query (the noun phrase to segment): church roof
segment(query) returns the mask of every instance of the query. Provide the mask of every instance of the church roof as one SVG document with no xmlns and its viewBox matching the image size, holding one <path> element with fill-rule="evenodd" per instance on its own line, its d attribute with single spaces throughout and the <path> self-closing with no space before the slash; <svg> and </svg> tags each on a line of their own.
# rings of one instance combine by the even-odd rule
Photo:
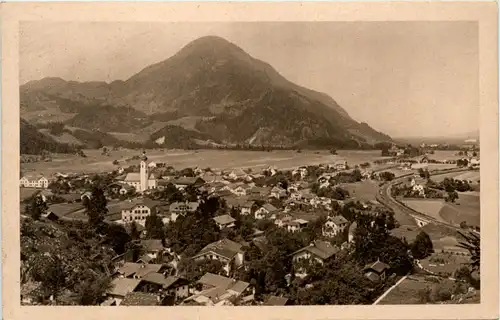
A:
<svg viewBox="0 0 500 320">
<path fill-rule="evenodd" d="M 131 182 L 136 182 L 140 181 L 140 173 L 134 172 L 130 172 L 132 173 L 127 173 L 126 177 L 125 177 L 124 181 Z"/>
</svg>

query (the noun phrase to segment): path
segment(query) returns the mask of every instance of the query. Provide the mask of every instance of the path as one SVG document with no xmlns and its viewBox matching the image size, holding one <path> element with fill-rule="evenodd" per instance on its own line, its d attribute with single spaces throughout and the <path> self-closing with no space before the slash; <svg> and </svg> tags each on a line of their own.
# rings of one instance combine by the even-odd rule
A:
<svg viewBox="0 0 500 320">
<path fill-rule="evenodd" d="M 380 296 L 373 304 L 374 305 L 376 305 L 384 298 L 395 288 L 408 277 L 408 274 L 407 274 L 398 281 Z"/>
</svg>

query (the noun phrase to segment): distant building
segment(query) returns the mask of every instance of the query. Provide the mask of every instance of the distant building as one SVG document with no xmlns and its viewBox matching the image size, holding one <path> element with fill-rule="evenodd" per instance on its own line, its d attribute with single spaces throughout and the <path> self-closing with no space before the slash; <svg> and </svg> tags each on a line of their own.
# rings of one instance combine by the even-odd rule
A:
<svg viewBox="0 0 500 320">
<path fill-rule="evenodd" d="M 219 229 L 230 228 L 234 227 L 235 226 L 235 222 L 236 220 L 229 215 L 227 214 L 219 216 L 213 218 L 219 228 Z"/>
<path fill-rule="evenodd" d="M 149 189 L 155 189 L 157 186 L 157 180 L 154 174 L 149 174 L 149 168 L 147 162 L 147 158 L 144 156 L 140 163 L 140 173 L 134 172 L 127 173 L 127 174 L 123 182 L 124 183 L 133 187 L 139 192 L 143 192 Z"/>
<path fill-rule="evenodd" d="M 210 273 L 207 273 L 198 281 L 197 286 L 202 288 L 194 294 L 185 300 L 182 304 L 189 304 L 194 303 L 198 305 L 213 306 L 228 306 L 233 305 L 232 301 L 242 296 L 246 293 L 250 293 L 250 284 L 246 282 L 232 279 L 223 276 Z"/>
<path fill-rule="evenodd" d="M 298 250 L 292 254 L 292 261 L 296 267 L 296 276 L 302 277 L 307 274 L 305 269 L 302 264 L 302 262 L 314 262 L 318 263 L 322 265 L 329 259 L 333 259 L 339 250 L 338 248 L 333 246 L 329 243 L 325 241 L 320 241 L 318 240 L 305 247 Z"/>
<path fill-rule="evenodd" d="M 122 206 L 121 215 L 123 222 L 131 222 L 135 221 L 144 224 L 147 217 L 156 212 L 156 208 L 160 203 L 152 200 L 146 199 L 139 200 L 127 202 Z"/>
<path fill-rule="evenodd" d="M 184 216 L 189 213 L 193 213 L 197 210 L 199 206 L 199 202 L 189 202 L 185 201 L 187 202 L 176 202 L 171 204 L 169 208 L 170 213 L 171 217 L 171 221 L 175 221 L 176 220 L 178 216 Z"/>
<path fill-rule="evenodd" d="M 232 270 L 243 265 L 244 257 L 244 252 L 242 249 L 242 245 L 228 239 L 223 239 L 216 242 L 210 244 L 205 247 L 197 254 L 192 258 L 196 261 L 207 260 L 218 260 L 223 264 L 223 268 L 226 272 L 229 275 Z"/>
<path fill-rule="evenodd" d="M 205 180 L 199 177 L 182 177 L 174 179 L 171 182 L 174 184 L 177 189 L 182 190 L 190 186 L 197 188 L 201 187 L 205 184 Z"/>
<path fill-rule="evenodd" d="M 340 233 L 344 231 L 348 224 L 348 222 L 344 217 L 339 215 L 340 216 L 329 216 L 326 221 L 322 228 L 322 232 L 323 236 L 328 237 L 333 237 Z"/>
<path fill-rule="evenodd" d="M 273 214 L 277 213 L 278 209 L 271 204 L 267 203 L 263 205 L 260 208 L 255 211 L 255 219 L 259 220 L 264 218 L 269 217 Z"/>
<path fill-rule="evenodd" d="M 387 273 L 389 269 L 390 271 L 390 266 L 384 263 L 379 260 L 365 266 L 363 270 L 365 277 L 369 279 L 370 281 L 375 282 L 384 281 L 386 278 L 386 271 Z"/>
<path fill-rule="evenodd" d="M 24 175 L 20 180 L 20 185 L 21 187 L 42 188 L 48 188 L 49 182 L 47 178 L 42 175 Z"/>
</svg>

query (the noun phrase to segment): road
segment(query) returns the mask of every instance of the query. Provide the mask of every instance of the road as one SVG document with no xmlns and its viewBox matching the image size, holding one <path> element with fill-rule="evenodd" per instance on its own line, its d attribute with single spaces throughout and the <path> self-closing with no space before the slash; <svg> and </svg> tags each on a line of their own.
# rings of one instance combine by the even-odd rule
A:
<svg viewBox="0 0 500 320">
<path fill-rule="evenodd" d="M 406 179 L 415 173 L 410 173 L 407 175 L 401 176 L 389 182 L 384 184 L 379 190 L 377 197 L 377 201 L 395 212 L 396 220 L 398 216 L 404 216 L 409 217 L 413 220 L 413 217 L 419 217 L 432 223 L 446 226 L 453 229 L 460 230 L 460 227 L 455 225 L 440 221 L 431 216 L 421 212 L 419 212 L 403 205 L 391 196 L 391 187 L 394 185 L 404 181 Z M 437 172 L 430 175 L 435 177 L 436 175 L 445 174 L 452 172 L 457 172 L 468 171 L 468 169 L 458 169 L 450 170 L 443 172 Z"/>
</svg>

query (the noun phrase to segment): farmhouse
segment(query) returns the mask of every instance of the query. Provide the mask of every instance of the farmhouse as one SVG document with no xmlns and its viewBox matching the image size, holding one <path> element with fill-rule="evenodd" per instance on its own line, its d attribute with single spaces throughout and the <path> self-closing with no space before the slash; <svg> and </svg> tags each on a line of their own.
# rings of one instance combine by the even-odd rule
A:
<svg viewBox="0 0 500 320">
<path fill-rule="evenodd" d="M 179 277 L 170 276 L 166 276 L 163 274 L 155 272 L 152 272 L 147 274 L 143 277 L 140 285 L 137 290 L 138 291 L 155 294 L 161 293 L 163 295 L 169 296 L 173 296 L 174 300 L 180 298 L 185 298 L 189 296 L 189 280 Z"/>
<path fill-rule="evenodd" d="M 333 168 L 338 171 L 345 170 L 346 170 L 348 166 L 347 165 L 347 161 L 343 159 L 339 160 L 338 160 L 333 163 Z"/>
<path fill-rule="evenodd" d="M 308 246 L 298 250 L 292 254 L 292 259 L 293 263 L 297 266 L 297 276 L 301 277 L 306 275 L 304 267 L 299 266 L 304 262 L 315 262 L 320 264 L 324 264 L 324 262 L 335 257 L 336 253 L 340 250 L 338 248 L 333 246 L 329 243 L 325 241 L 316 240 Z"/>
<path fill-rule="evenodd" d="M 418 194 L 421 196 L 425 196 L 425 180 L 421 179 L 412 178 L 411 183 L 412 190 L 413 192 Z"/>
<path fill-rule="evenodd" d="M 295 219 L 297 220 L 290 221 L 286 223 L 287 231 L 292 233 L 297 232 L 303 229 L 308 223 L 308 221 L 301 219 Z"/>
<path fill-rule="evenodd" d="M 219 228 L 219 229 L 230 228 L 234 227 L 235 226 L 235 222 L 236 220 L 229 215 L 227 214 L 219 216 L 213 218 Z"/>
<path fill-rule="evenodd" d="M 119 278 L 112 279 L 111 288 L 107 293 L 108 299 L 112 301 L 110 305 L 120 305 L 123 300 L 128 293 L 134 292 L 141 282 L 141 279 Z"/>
<path fill-rule="evenodd" d="M 265 203 L 267 204 L 262 205 L 260 208 L 255 211 L 255 219 L 259 220 L 264 218 L 269 217 L 273 214 L 274 214 L 279 210 L 271 204 Z"/>
<path fill-rule="evenodd" d="M 333 237 L 345 230 L 347 226 L 348 222 L 344 217 L 339 215 L 340 216 L 329 216 L 326 221 L 322 228 L 322 232 L 323 236 L 328 237 Z"/>
<path fill-rule="evenodd" d="M 233 305 L 228 300 L 242 296 L 244 293 L 249 291 L 249 283 L 210 273 L 206 273 L 197 283 L 201 287 L 201 291 L 198 292 L 184 301 L 186 303 L 191 302 L 195 302 L 202 305 L 218 306 L 225 305 Z"/>
<path fill-rule="evenodd" d="M 135 221 L 139 223 L 144 224 L 148 216 L 152 214 L 156 213 L 156 208 L 160 203 L 152 200 L 146 199 L 139 199 L 141 200 L 131 201 L 125 202 L 122 208 L 121 212 L 122 222 L 130 222 Z"/>
<path fill-rule="evenodd" d="M 189 202 L 185 201 L 187 202 L 175 202 L 170 205 L 169 209 L 171 216 L 171 221 L 175 221 L 176 220 L 178 216 L 184 216 L 188 213 L 192 213 L 196 211 L 198 209 L 199 203 L 197 202 Z"/>
<path fill-rule="evenodd" d="M 182 190 L 190 186 L 193 187 L 198 188 L 204 185 L 205 184 L 205 180 L 199 177 L 181 177 L 179 178 L 173 179 L 171 182 L 174 184 L 177 189 Z"/>
<path fill-rule="evenodd" d="M 20 180 L 20 185 L 21 187 L 42 188 L 47 188 L 49 184 L 49 180 L 45 177 L 42 175 L 24 175 Z"/>
<path fill-rule="evenodd" d="M 242 250 L 242 245 L 238 243 L 232 241 L 228 239 L 223 239 L 216 242 L 210 244 L 205 247 L 197 254 L 192 258 L 196 261 L 205 260 L 207 259 L 220 261 L 223 265 L 223 269 L 224 269 L 228 275 L 234 268 L 242 265 L 244 260 L 244 253 Z"/>
</svg>

